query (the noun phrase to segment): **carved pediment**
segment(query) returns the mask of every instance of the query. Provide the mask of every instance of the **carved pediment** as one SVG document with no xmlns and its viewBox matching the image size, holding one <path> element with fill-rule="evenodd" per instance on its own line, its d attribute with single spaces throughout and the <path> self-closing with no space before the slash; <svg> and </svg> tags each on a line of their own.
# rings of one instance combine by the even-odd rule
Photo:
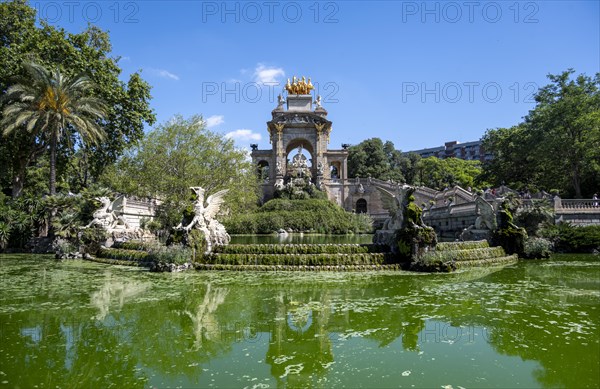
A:
<svg viewBox="0 0 600 389">
<path fill-rule="evenodd" d="M 283 114 L 276 115 L 270 123 L 269 121 L 269 127 L 273 126 L 277 124 L 292 125 L 306 125 L 310 126 L 317 125 L 323 125 L 326 127 L 331 127 L 331 122 L 318 115 L 310 113 L 285 113 Z"/>
</svg>

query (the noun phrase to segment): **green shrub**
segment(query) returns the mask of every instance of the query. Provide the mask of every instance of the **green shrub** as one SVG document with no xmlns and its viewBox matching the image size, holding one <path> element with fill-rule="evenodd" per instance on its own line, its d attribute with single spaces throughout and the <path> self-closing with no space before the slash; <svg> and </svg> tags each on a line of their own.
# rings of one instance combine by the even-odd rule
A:
<svg viewBox="0 0 600 389">
<path fill-rule="evenodd" d="M 372 232 L 372 220 L 368 215 L 348 213 L 340 207 L 327 200 L 310 199 L 302 200 L 274 199 L 264 204 L 256 213 L 240 215 L 225 220 L 224 224 L 228 232 L 234 234 L 268 234 L 281 229 L 297 231 L 312 231 L 322 233 L 342 234 L 366 232 Z"/>
<path fill-rule="evenodd" d="M 148 253 L 148 259 L 153 262 L 157 263 L 170 264 L 174 264 L 179 265 L 192 261 L 192 250 L 189 248 L 182 245 L 173 245 L 171 246 L 160 246 L 154 249 Z"/>
<path fill-rule="evenodd" d="M 132 250 L 148 251 L 158 246 L 159 244 L 155 242 L 145 242 L 133 240 L 122 242 L 116 242 L 113 246 L 113 248 Z"/>
<path fill-rule="evenodd" d="M 396 232 L 396 239 L 399 257 L 404 260 L 416 260 L 420 255 L 431 247 L 436 245 L 437 241 L 437 237 L 432 227 L 414 227 L 412 226 L 401 229 Z"/>
<path fill-rule="evenodd" d="M 600 250 L 600 226 L 587 226 L 581 227 L 573 226 L 567 223 L 561 223 L 553 228 L 546 229 L 543 235 L 547 237 L 554 235 L 554 242 L 556 250 L 562 252 L 585 253 L 589 253 L 595 250 Z"/>
<path fill-rule="evenodd" d="M 544 238 L 530 237 L 525 241 L 523 257 L 530 259 L 549 258 L 553 248 L 552 242 Z"/>
<path fill-rule="evenodd" d="M 541 226 L 554 222 L 554 209 L 551 203 L 547 199 L 542 200 L 531 200 L 531 203 L 528 207 L 520 209 L 516 214 L 515 219 L 516 224 L 526 229 L 529 236 L 537 236 Z"/>
<path fill-rule="evenodd" d="M 524 248 L 525 242 L 528 236 L 524 228 L 517 228 L 511 226 L 496 230 L 493 235 L 492 240 L 494 246 L 501 246 L 505 250 L 507 254 L 516 254 L 520 256 L 524 256 Z"/>
<path fill-rule="evenodd" d="M 79 239 L 84 248 L 85 253 L 93 254 L 97 253 L 101 246 L 105 243 L 109 236 L 109 234 L 103 228 L 95 227 L 90 228 L 85 228 L 80 234 Z"/>
<path fill-rule="evenodd" d="M 207 245 L 204 233 L 201 231 L 196 229 L 192 229 L 186 236 L 185 246 L 190 248 L 192 252 L 192 256 L 194 261 L 195 261 L 197 257 L 202 256 L 207 249 Z"/>
</svg>

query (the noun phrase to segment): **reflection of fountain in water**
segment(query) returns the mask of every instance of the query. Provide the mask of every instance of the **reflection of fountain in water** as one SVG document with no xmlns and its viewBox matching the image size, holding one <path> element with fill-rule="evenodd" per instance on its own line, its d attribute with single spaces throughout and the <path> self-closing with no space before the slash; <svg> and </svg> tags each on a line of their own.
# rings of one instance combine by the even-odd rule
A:
<svg viewBox="0 0 600 389">
<path fill-rule="evenodd" d="M 128 300 L 141 294 L 147 290 L 150 286 L 149 282 L 124 281 L 120 280 L 111 279 L 108 273 L 108 279 L 99 291 L 95 292 L 91 295 L 91 304 L 100 311 L 94 318 L 98 320 L 104 320 L 110 310 L 111 306 L 121 309 Z"/>
<path fill-rule="evenodd" d="M 185 310 L 184 314 L 190 318 L 193 324 L 194 342 L 194 350 L 198 350 L 202 348 L 204 339 L 210 342 L 218 343 L 221 339 L 221 329 L 215 314 L 218 307 L 224 302 L 229 290 L 225 288 L 218 288 L 212 289 L 212 285 L 209 283 L 203 300 L 198 306 L 195 313 Z"/>
</svg>

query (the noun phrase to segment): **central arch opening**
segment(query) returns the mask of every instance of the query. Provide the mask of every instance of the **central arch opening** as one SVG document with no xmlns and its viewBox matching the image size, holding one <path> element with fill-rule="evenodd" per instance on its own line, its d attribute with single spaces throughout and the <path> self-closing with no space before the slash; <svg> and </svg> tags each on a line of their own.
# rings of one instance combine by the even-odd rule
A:
<svg viewBox="0 0 600 389">
<path fill-rule="evenodd" d="M 298 138 L 290 141 L 286 148 L 286 152 L 287 170 L 289 175 L 294 169 L 301 168 L 311 170 L 313 169 L 313 152 L 311 143 L 307 139 Z"/>
</svg>

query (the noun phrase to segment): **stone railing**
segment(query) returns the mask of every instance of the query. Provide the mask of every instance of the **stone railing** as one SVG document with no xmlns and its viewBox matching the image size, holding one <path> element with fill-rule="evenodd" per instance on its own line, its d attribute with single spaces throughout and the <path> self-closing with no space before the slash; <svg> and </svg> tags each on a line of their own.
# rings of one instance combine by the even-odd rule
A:
<svg viewBox="0 0 600 389">
<path fill-rule="evenodd" d="M 554 200 L 554 207 L 556 213 L 600 213 L 600 200 L 596 199 L 561 199 L 557 197 Z"/>
</svg>

